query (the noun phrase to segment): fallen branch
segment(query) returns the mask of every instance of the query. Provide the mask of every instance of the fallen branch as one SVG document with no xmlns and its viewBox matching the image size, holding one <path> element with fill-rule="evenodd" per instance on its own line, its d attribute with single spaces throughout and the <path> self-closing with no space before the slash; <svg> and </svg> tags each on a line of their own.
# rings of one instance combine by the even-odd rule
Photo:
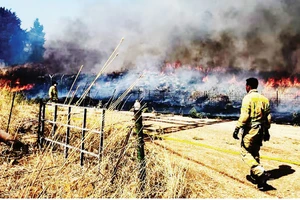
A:
<svg viewBox="0 0 300 200">
<path fill-rule="evenodd" d="M 2 142 L 9 146 L 13 148 L 13 150 L 22 150 L 27 152 L 28 150 L 28 145 L 26 145 L 17 139 L 16 139 L 11 135 L 3 130 L 0 129 L 0 142 Z"/>
</svg>

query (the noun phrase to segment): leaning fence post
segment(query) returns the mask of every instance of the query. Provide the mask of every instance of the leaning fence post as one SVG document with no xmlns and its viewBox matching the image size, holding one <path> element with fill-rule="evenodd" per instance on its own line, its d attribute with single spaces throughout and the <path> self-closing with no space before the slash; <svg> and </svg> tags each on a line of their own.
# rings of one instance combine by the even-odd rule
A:
<svg viewBox="0 0 300 200">
<path fill-rule="evenodd" d="M 143 128 L 142 117 L 142 113 L 140 104 L 138 100 L 137 99 L 134 105 L 134 110 L 135 128 L 135 133 L 137 134 L 138 138 L 137 152 L 137 156 L 139 161 L 139 174 L 138 176 L 140 180 L 140 187 L 141 191 L 143 191 L 145 186 L 146 168 L 145 170 L 146 165 L 145 158 L 144 143 Z"/>
<path fill-rule="evenodd" d="M 13 96 L 12 99 L 10 112 L 9 116 L 8 121 L 6 132 L 9 133 L 9 129 L 11 118 L 13 108 L 14 104 L 14 102 L 16 94 L 17 93 L 13 92 Z"/>
<path fill-rule="evenodd" d="M 84 111 L 83 120 L 82 132 L 81 145 L 80 161 L 80 165 L 83 166 L 84 154 L 83 149 L 84 151 L 84 145 L 86 126 L 86 122 L 87 110 L 85 107 Z"/>
</svg>

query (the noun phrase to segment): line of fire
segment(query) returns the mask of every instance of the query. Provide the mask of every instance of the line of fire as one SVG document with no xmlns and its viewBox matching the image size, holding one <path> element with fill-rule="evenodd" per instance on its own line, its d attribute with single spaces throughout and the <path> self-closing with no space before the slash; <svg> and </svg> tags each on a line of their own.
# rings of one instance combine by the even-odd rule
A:
<svg viewBox="0 0 300 200">
<path fill-rule="evenodd" d="M 239 115 L 242 98 L 246 93 L 244 87 L 246 78 L 253 76 L 259 78 L 259 91 L 270 99 L 272 108 L 273 121 L 280 123 L 300 123 L 300 79 L 298 75 L 286 76 L 281 74 L 277 75 L 273 72 L 244 71 L 235 69 L 218 67 L 211 68 L 200 66 L 195 66 L 182 64 L 179 60 L 175 62 L 165 62 L 161 64 L 158 71 L 148 70 L 143 70 L 141 79 L 118 105 L 115 109 L 122 110 L 130 110 L 135 100 L 138 99 L 145 103 L 147 112 L 169 113 L 202 117 L 215 117 L 231 119 L 236 119 Z M 9 89 L 12 92 L 18 92 L 28 99 L 34 100 L 38 100 L 42 99 L 47 100 L 48 96 L 48 89 L 51 85 L 52 80 L 58 83 L 59 102 L 66 102 L 73 97 L 69 104 L 75 104 L 84 92 L 90 85 L 96 76 L 95 74 L 81 73 L 75 83 L 75 73 L 62 73 L 48 70 L 52 68 L 44 64 L 27 64 L 19 66 L 0 68 L 0 79 L 1 87 Z M 101 107 L 105 107 L 124 93 L 137 78 L 141 73 L 124 70 L 105 74 L 99 77 L 92 87 L 88 94 L 82 102 L 82 106 Z M 70 92 L 72 83 L 75 84 Z"/>
</svg>

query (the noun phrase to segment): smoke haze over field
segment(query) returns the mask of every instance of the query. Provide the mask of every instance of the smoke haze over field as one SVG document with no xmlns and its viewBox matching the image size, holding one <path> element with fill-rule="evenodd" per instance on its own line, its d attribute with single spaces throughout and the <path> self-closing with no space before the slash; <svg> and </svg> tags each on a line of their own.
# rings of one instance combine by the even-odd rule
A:
<svg viewBox="0 0 300 200">
<path fill-rule="evenodd" d="M 187 114 L 194 107 L 199 111 L 221 114 L 238 114 L 241 101 L 245 93 L 245 80 L 250 77 L 257 77 L 259 81 L 259 90 L 271 100 L 274 112 L 287 113 L 289 117 L 294 113 L 300 113 L 300 29 L 299 25 L 300 13 L 300 2 L 289 0 L 177 0 L 94 0 L 74 1 L 73 10 L 79 17 L 73 14 L 68 18 L 53 20 L 57 25 L 47 36 L 45 58 L 44 62 L 38 63 L 28 63 L 24 65 L 10 68 L 4 67 L 0 69 L 0 77 L 6 84 L 15 83 L 21 88 L 31 88 L 26 91 L 29 98 L 47 98 L 49 86 L 53 80 L 58 82 L 59 95 L 62 99 L 68 95 L 80 97 L 86 94 L 92 99 L 105 101 L 122 97 L 119 102 L 131 104 L 137 99 L 142 99 L 149 102 L 155 102 L 150 107 L 160 104 L 162 109 L 183 108 Z M 101 73 L 104 65 L 122 38 L 125 39 L 117 51 L 118 55 L 110 65 Z M 62 10 L 67 4 L 67 0 L 60 4 L 54 4 Z M 76 12 L 79 2 L 84 4 L 79 13 Z M 78 73 L 81 66 L 83 66 L 80 76 L 76 79 Z"/>
<path fill-rule="evenodd" d="M 286 72 L 290 74 L 300 73 L 298 42 L 300 42 L 298 21 L 300 4 L 296 1 L 252 0 L 235 1 L 231 0 L 194 0 L 186 1 L 182 0 L 126 1 L 111 0 L 113 1 L 99 1 L 94 4 L 90 4 L 83 8 L 81 18 L 64 21 L 63 30 L 48 41 L 46 56 L 53 54 L 60 58 L 69 57 L 68 62 L 63 63 L 66 70 L 71 72 L 74 67 L 74 74 L 81 64 L 85 65 L 85 70 L 94 72 L 98 72 L 123 36 L 125 39 L 119 50 L 119 55 L 109 68 L 107 72 L 135 69 L 139 71 L 146 69 L 159 70 L 165 62 L 171 62 L 180 61 L 182 65 L 202 66 L 206 68 L 222 67 L 263 72 Z M 74 54 L 73 49 L 80 50 Z M 77 60 L 71 57 L 76 56 Z"/>
</svg>

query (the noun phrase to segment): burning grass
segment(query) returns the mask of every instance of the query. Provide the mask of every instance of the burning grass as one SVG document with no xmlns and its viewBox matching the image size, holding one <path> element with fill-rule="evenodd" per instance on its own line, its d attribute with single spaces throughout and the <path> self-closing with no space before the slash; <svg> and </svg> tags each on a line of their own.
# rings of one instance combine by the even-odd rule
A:
<svg viewBox="0 0 300 200">
<path fill-rule="evenodd" d="M 96 158 L 86 156 L 83 168 L 79 164 L 79 152 L 74 150 L 69 152 L 69 157 L 65 159 L 62 149 L 49 144 L 42 149 L 37 148 L 34 144 L 35 139 L 30 149 L 29 154 L 23 155 L 19 152 L 14 152 L 2 144 L 0 148 L 1 152 L 0 166 L 1 170 L 0 197 L 3 198 L 118 198 L 138 198 L 142 197 L 151 198 L 173 198 L 188 197 L 194 192 L 187 188 L 187 173 L 189 170 L 188 164 L 184 162 L 179 163 L 166 151 L 151 144 L 151 141 L 146 143 L 145 147 L 146 155 L 146 174 L 145 187 L 144 191 L 140 191 L 140 183 L 138 177 L 138 162 L 136 153 L 137 141 L 136 135 L 131 135 L 128 143 L 125 147 L 125 154 L 121 159 L 120 165 L 116 166 L 117 161 L 122 150 L 124 150 L 124 140 L 134 122 L 132 120 L 132 115 L 125 115 L 118 112 L 108 111 L 106 115 L 106 120 L 103 158 L 100 163 Z M 35 135 L 35 129 L 27 129 L 34 132 L 24 133 L 20 133 L 20 129 L 24 127 L 25 122 L 37 120 L 38 116 L 38 111 L 39 105 L 28 102 L 19 95 L 17 94 L 12 112 L 9 133 L 19 138 L 28 138 L 28 134 Z M 8 90 L 0 90 L 1 121 L 0 128 L 5 130 L 7 127 L 8 117 L 11 109 L 12 95 Z M 87 133 L 89 148 L 96 144 L 96 137 Z M 87 119 L 90 126 L 95 126 L 100 119 L 91 117 Z M 65 129 L 59 127 L 56 134 L 64 134 Z M 112 184 L 112 176 L 116 168 L 116 176 Z M 49 135 L 50 128 L 46 129 Z"/>
</svg>

